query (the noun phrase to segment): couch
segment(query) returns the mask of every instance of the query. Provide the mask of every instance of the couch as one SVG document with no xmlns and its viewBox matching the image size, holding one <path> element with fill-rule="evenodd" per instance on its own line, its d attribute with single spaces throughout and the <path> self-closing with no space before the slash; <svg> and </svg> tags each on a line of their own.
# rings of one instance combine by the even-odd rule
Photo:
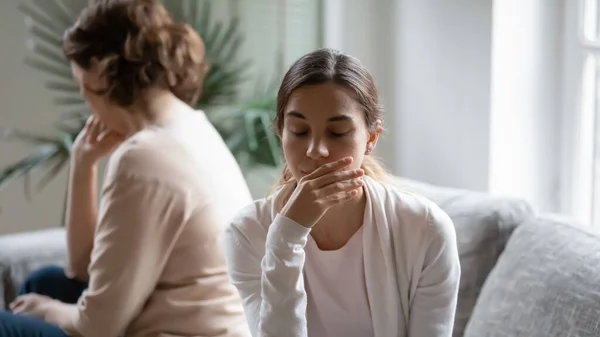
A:
<svg viewBox="0 0 600 337">
<path fill-rule="evenodd" d="M 600 337 L 600 234 L 570 220 L 551 215 L 537 214 L 527 202 L 518 199 L 498 197 L 476 192 L 440 187 L 404 179 L 398 179 L 405 189 L 424 195 L 435 202 L 449 214 L 455 224 L 462 271 L 454 333 L 456 337 Z M 65 265 L 65 239 L 62 227 L 0 237 L 0 308 L 4 308 L 14 297 L 19 284 L 31 270 L 46 264 Z"/>
</svg>

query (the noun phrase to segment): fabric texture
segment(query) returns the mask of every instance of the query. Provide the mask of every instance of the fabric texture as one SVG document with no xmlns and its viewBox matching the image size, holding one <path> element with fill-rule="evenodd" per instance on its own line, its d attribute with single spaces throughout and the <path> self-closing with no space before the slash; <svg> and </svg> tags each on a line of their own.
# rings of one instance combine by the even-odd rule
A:
<svg viewBox="0 0 600 337">
<path fill-rule="evenodd" d="M 84 290 L 87 286 L 87 283 L 70 279 L 66 276 L 63 268 L 56 266 L 46 266 L 34 271 L 28 275 L 20 288 L 19 295 L 30 293 L 35 293 L 47 296 L 65 303 L 76 303 Z M 40 319 L 14 315 L 7 312 L 0 312 L 0 337 L 65 337 L 68 335 L 58 327 Z"/>
<path fill-rule="evenodd" d="M 514 232 L 496 266 L 489 276 L 486 282 L 466 330 L 465 337 L 600 337 L 600 235 L 554 219 L 537 218 L 521 226 Z"/>
<path fill-rule="evenodd" d="M 454 227 L 449 217 L 433 203 L 423 198 L 380 183 L 365 176 L 365 188 L 367 199 L 363 224 L 363 239 L 365 275 L 375 337 L 405 336 L 434 337 L 450 337 L 452 332 L 460 272 Z M 306 309 L 307 301 L 303 278 L 304 250 L 310 230 L 279 214 L 275 196 L 257 201 L 242 210 L 227 230 L 225 249 L 232 282 L 240 292 L 253 337 L 287 336 L 307 337 Z"/>
<path fill-rule="evenodd" d="M 370 313 L 364 268 L 363 233 L 364 227 L 361 226 L 358 230 L 346 243 L 343 247 L 335 250 L 321 250 L 315 240 L 309 235 L 307 245 L 305 246 L 306 260 L 304 267 L 305 287 L 307 295 L 307 324 L 309 336 L 335 337 L 339 336 L 352 337 L 373 337 L 373 321 Z"/>
<path fill-rule="evenodd" d="M 57 326 L 47 323 L 41 319 L 11 314 L 10 312 L 0 312 L 0 337 L 69 337 L 66 333 Z"/>
<path fill-rule="evenodd" d="M 520 199 L 492 196 L 488 194 L 458 189 L 440 187 L 405 179 L 398 179 L 397 183 L 409 191 L 423 195 L 434 202 L 449 215 L 455 227 L 461 267 L 461 280 L 453 336 L 462 337 L 474 309 L 482 288 L 489 274 L 494 267 L 513 231 L 521 224 L 534 217 L 534 211 L 528 203 Z"/>
<path fill-rule="evenodd" d="M 47 265 L 53 265 L 64 267 L 66 262 L 66 240 L 64 228 L 53 228 L 41 230 L 0 236 L 0 311 L 8 310 L 8 304 L 14 299 L 18 292 L 20 286 L 28 275 L 35 270 Z"/>
<path fill-rule="evenodd" d="M 251 202 L 251 197 L 237 163 L 216 131 L 202 112 L 183 112 L 164 125 L 144 129 L 129 138 L 111 154 L 106 170 L 89 270 L 89 286 L 78 301 L 78 313 L 74 320 L 74 330 L 64 327 L 68 333 L 87 337 L 144 336 L 216 336 L 239 337 L 249 335 L 240 299 L 235 289 L 229 282 L 222 245 L 223 231 L 237 210 Z"/>
<path fill-rule="evenodd" d="M 58 266 L 45 266 L 29 274 L 22 284 L 19 291 L 19 295 L 31 293 L 41 294 L 60 301 L 64 303 L 75 304 L 78 300 L 83 292 L 88 286 L 87 282 L 80 281 L 67 277 L 63 268 Z"/>
</svg>

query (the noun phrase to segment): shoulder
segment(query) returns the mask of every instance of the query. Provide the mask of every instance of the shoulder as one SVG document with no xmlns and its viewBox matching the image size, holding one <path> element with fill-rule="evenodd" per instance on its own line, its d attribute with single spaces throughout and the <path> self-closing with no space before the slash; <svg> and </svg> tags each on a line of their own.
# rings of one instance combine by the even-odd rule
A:
<svg viewBox="0 0 600 337">
<path fill-rule="evenodd" d="M 411 233 L 413 238 L 420 236 L 425 240 L 429 241 L 439 238 L 454 240 L 455 234 L 454 224 L 446 212 L 441 209 L 438 205 L 424 196 L 407 190 L 399 184 L 375 182 L 373 190 L 376 198 L 385 205 L 384 211 L 392 228 L 401 230 L 404 234 Z"/>
<path fill-rule="evenodd" d="M 108 181 L 118 178 L 120 180 L 127 178 L 138 181 L 149 181 L 160 182 L 170 185 L 177 185 L 178 181 L 182 181 L 181 177 L 194 174 L 188 165 L 183 165 L 187 157 L 184 150 L 177 142 L 166 133 L 156 129 L 149 129 L 139 132 L 128 139 L 115 150 L 109 159 L 107 167 L 106 176 Z"/>
<path fill-rule="evenodd" d="M 256 200 L 240 209 L 235 215 L 227 228 L 228 237 L 244 237 L 251 241 L 261 238 L 265 240 L 269 226 L 274 218 L 273 211 L 273 197 L 267 197 Z"/>
</svg>

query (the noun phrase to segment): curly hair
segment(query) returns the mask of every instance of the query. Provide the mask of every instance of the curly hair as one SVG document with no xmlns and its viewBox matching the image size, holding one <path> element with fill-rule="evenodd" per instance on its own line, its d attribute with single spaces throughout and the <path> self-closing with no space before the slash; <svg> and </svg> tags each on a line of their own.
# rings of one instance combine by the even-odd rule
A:
<svg viewBox="0 0 600 337">
<path fill-rule="evenodd" d="M 204 60 L 204 45 L 200 37 L 189 25 L 174 22 L 164 6 L 155 0 L 92 0 L 88 6 L 83 9 L 74 25 L 65 32 L 62 45 L 64 55 L 71 61 L 86 70 L 96 67 L 105 83 L 105 87 L 95 92 L 107 95 L 108 99 L 121 106 L 130 106 L 141 92 L 149 88 L 158 87 L 168 89 L 181 100 L 191 105 L 195 104 L 199 98 L 207 66 Z"/>
</svg>

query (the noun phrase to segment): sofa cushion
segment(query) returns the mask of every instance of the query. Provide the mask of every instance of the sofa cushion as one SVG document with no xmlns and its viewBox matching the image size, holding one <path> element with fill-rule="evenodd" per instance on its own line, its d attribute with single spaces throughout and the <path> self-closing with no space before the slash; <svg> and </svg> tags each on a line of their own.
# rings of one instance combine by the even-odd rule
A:
<svg viewBox="0 0 600 337">
<path fill-rule="evenodd" d="M 514 232 L 496 266 L 487 279 L 466 331 L 465 337 L 506 336 L 551 337 L 596 337 L 600 335 L 600 235 L 560 220 L 548 218 L 538 218 L 521 226 Z"/>
<path fill-rule="evenodd" d="M 42 230 L 0 236 L 0 311 L 7 309 L 7 305 L 14 299 L 20 285 L 27 275 L 37 268 L 47 265 L 55 265 L 64 266 L 66 261 L 66 240 L 64 228 L 53 228 Z"/>
<path fill-rule="evenodd" d="M 458 301 L 453 336 L 461 337 L 470 318 L 483 284 L 496 263 L 514 229 L 520 224 L 533 216 L 533 211 L 529 204 L 523 200 L 491 196 L 487 194 L 451 188 L 444 188 L 410 180 L 400 179 L 399 184 L 404 188 L 414 193 L 418 193 L 428 198 L 441 207 L 450 217 L 455 225 L 461 268 L 461 276 Z"/>
</svg>

